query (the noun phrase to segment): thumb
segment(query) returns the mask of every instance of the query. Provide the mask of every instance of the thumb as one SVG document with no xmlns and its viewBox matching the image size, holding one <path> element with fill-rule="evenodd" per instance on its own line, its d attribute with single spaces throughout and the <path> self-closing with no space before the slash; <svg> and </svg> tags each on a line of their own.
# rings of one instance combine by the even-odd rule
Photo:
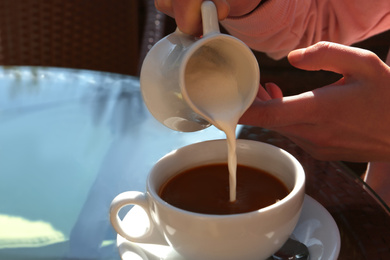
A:
<svg viewBox="0 0 390 260">
<path fill-rule="evenodd" d="M 312 71 L 321 70 L 332 71 L 346 76 L 351 75 L 356 75 L 368 73 L 377 69 L 372 65 L 376 63 L 367 61 L 379 59 L 375 54 L 367 50 L 362 49 L 329 42 L 319 42 L 309 47 L 295 50 L 289 53 L 288 58 L 291 65 L 298 68 Z"/>
</svg>

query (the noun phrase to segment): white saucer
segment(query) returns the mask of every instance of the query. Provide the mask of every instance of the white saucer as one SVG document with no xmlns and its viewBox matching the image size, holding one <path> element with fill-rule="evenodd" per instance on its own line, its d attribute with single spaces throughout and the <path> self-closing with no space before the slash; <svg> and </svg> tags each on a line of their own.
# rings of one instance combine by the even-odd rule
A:
<svg viewBox="0 0 390 260">
<path fill-rule="evenodd" d="M 292 237 L 306 245 L 309 249 L 311 259 L 326 260 L 336 260 L 339 254 L 340 248 L 340 235 L 337 225 L 332 217 L 325 208 L 310 196 L 306 195 L 301 215 L 297 225 L 293 233 Z M 185 260 L 180 256 L 164 241 L 160 238 L 156 237 L 156 241 L 151 244 L 136 243 L 130 242 L 118 235 L 117 238 L 117 244 L 122 260 Z M 129 231 L 131 230 L 133 235 L 142 234 L 149 225 L 148 219 L 145 212 L 139 206 L 134 206 L 126 215 L 123 221 L 129 227 Z"/>
</svg>

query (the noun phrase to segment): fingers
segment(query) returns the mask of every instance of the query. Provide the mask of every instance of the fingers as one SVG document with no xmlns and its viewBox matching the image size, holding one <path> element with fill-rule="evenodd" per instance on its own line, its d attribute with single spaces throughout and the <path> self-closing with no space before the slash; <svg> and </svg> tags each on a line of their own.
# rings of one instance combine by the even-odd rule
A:
<svg viewBox="0 0 390 260">
<path fill-rule="evenodd" d="M 274 83 L 267 83 L 266 82 L 265 87 L 267 91 L 271 97 L 272 99 L 281 98 L 283 97 L 283 94 L 281 89 Z"/>
<path fill-rule="evenodd" d="M 316 98 L 312 92 L 307 92 L 299 95 L 282 98 L 278 98 L 265 101 L 257 100 L 252 105 L 244 114 L 240 119 L 240 123 L 249 125 L 258 126 L 266 128 L 271 128 L 295 125 L 304 124 L 309 124 L 312 122 L 318 106 L 315 100 Z"/>
<path fill-rule="evenodd" d="M 172 0 L 155 0 L 154 2 L 155 8 L 161 12 L 162 12 L 171 17 L 174 17 L 173 9 L 172 4 Z"/>
<path fill-rule="evenodd" d="M 378 69 L 372 65 L 380 63 L 380 59 L 373 53 L 369 51 L 357 48 L 351 47 L 329 42 L 320 42 L 307 48 L 295 50 L 289 53 L 288 58 L 291 65 L 304 70 L 323 70 L 332 71 L 346 76 L 351 75 L 360 75 L 374 72 Z"/>
<path fill-rule="evenodd" d="M 263 88 L 261 84 L 260 85 L 256 97 L 258 101 L 267 101 L 271 99 L 282 98 L 283 96 L 283 94 L 280 88 L 274 83 L 265 83 L 265 89 Z"/>
<path fill-rule="evenodd" d="M 312 92 L 308 92 L 297 96 L 283 98 L 282 90 L 274 83 L 265 83 L 265 90 L 260 84 L 259 90 L 257 94 L 256 99 L 250 108 L 243 115 L 240 120 L 240 124 L 245 124 L 270 128 L 281 127 L 293 124 L 298 124 L 304 119 L 303 112 L 307 112 L 308 103 L 312 96 Z M 295 113 L 301 116 L 294 115 L 294 113 Z"/>
<path fill-rule="evenodd" d="M 174 5 L 173 6 L 173 11 L 176 23 L 178 28 L 184 33 L 191 35 L 195 35 L 197 36 L 202 35 L 201 7 L 203 0 L 185 1 L 177 1 L 173 0 Z"/>
<path fill-rule="evenodd" d="M 226 19 L 228 16 L 230 11 L 230 7 L 226 0 L 213 0 L 213 1 L 216 6 L 218 18 L 219 21 Z"/>
<path fill-rule="evenodd" d="M 193 0 L 189 1 L 177 0 L 155 0 L 155 5 L 158 10 L 170 16 L 175 18 L 178 28 L 183 32 L 187 34 L 194 35 L 198 36 L 202 34 L 201 9 L 201 5 L 204 0 Z M 229 12 L 229 7 L 228 3 L 224 0 L 213 0 L 214 4 L 216 5 L 218 17 L 219 20 L 223 20 L 228 16 Z"/>
<path fill-rule="evenodd" d="M 260 101 L 266 101 L 271 99 L 271 97 L 269 93 L 263 88 L 261 84 L 260 84 L 257 95 L 256 96 L 257 100 Z"/>
</svg>

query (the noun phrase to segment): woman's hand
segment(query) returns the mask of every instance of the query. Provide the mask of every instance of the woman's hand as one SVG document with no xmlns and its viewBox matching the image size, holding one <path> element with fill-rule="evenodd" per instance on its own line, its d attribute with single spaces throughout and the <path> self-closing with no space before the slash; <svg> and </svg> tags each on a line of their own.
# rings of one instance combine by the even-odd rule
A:
<svg viewBox="0 0 390 260">
<path fill-rule="evenodd" d="M 324 70 L 331 71 L 344 75 L 342 79 L 335 83 L 312 91 L 289 97 L 281 97 L 281 93 L 277 86 L 272 85 L 271 92 L 280 94 L 265 94 L 262 88 L 259 97 L 242 117 L 240 123 L 258 126 L 274 130 L 286 136 L 317 158 L 325 160 L 370 161 L 390 161 L 390 68 L 373 53 L 365 50 L 327 42 L 321 42 L 307 48 L 293 51 L 288 56 L 290 63 L 295 67 L 307 70 Z"/>
<path fill-rule="evenodd" d="M 174 18 L 175 18 L 178 28 L 184 33 L 198 36 L 202 34 L 201 9 L 201 5 L 204 0 L 155 0 L 155 5 L 158 10 Z M 261 0 L 212 0 L 216 6 L 219 20 L 223 20 L 229 16 L 235 17 L 244 15 L 252 11 L 259 4 Z"/>
</svg>

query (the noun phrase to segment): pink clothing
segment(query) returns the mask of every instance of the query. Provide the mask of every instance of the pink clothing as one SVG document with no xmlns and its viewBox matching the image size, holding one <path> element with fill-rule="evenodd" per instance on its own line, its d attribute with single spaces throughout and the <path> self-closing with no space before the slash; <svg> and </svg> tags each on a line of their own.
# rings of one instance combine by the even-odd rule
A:
<svg viewBox="0 0 390 260">
<path fill-rule="evenodd" d="M 308 46 L 322 40 L 335 42 L 347 45 L 350 45 L 390 29 L 390 0 L 376 0 L 372 1 L 364 0 L 269 0 L 248 15 L 237 18 L 228 18 L 221 23 L 230 33 L 243 41 L 252 49 L 265 52 L 271 57 L 275 59 L 280 59 L 287 55 L 291 50 Z"/>
</svg>

